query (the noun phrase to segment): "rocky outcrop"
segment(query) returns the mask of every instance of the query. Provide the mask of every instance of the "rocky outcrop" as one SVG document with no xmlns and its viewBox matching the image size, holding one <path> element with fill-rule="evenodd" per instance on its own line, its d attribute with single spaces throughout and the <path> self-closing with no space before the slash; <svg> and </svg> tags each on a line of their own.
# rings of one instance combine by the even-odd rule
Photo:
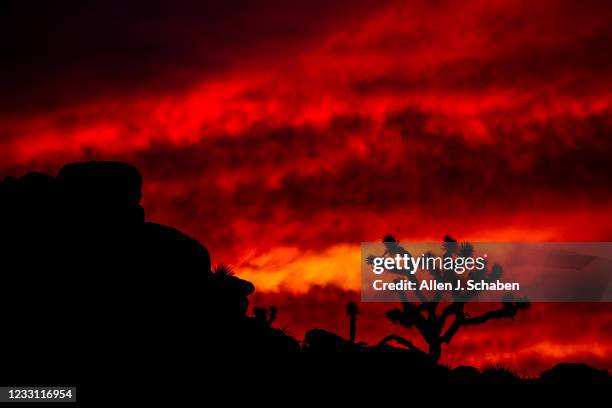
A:
<svg viewBox="0 0 612 408">
<path fill-rule="evenodd" d="M 141 202 L 143 177 L 136 168 L 126 163 L 98 161 L 74 163 L 64 166 L 55 177 L 41 173 L 30 173 L 18 178 L 7 178 L 0 182 L 0 258 L 2 289 L 0 304 L 7 320 L 6 330 L 0 341 L 3 348 L 13 352 L 5 359 L 1 373 L 10 373 L 12 381 L 21 374 L 25 380 L 65 377 L 76 380 L 86 372 L 100 372 L 111 366 L 147 373 L 147 367 L 157 367 L 156 372 L 167 364 L 183 359 L 196 359 L 206 348 L 206 339 L 222 335 L 217 327 L 207 324 L 216 315 L 224 315 L 216 287 L 212 283 L 211 260 L 207 249 L 196 240 L 171 227 L 145 221 L 145 214 Z M 232 299 L 239 304 L 247 304 L 247 293 L 237 292 Z M 222 320 L 225 326 L 237 325 L 236 321 Z M 227 277 L 228 281 L 242 281 L 235 277 Z"/>
</svg>

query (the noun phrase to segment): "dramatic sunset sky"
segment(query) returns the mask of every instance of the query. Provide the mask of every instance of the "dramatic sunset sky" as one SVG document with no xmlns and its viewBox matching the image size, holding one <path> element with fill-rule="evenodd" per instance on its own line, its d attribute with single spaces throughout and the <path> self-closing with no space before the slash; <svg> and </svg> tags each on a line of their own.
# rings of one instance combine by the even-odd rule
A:
<svg viewBox="0 0 612 408">
<path fill-rule="evenodd" d="M 251 304 L 279 306 L 278 323 L 300 339 L 307 328 L 320 327 L 347 335 L 344 303 L 359 298 L 359 242 L 378 240 L 388 232 L 403 240 L 439 240 L 446 233 L 472 241 L 612 241 L 612 5 L 596 1 L 495 1 L 464 2 L 306 1 L 225 1 L 209 6 L 200 1 L 109 1 L 3 2 L 0 13 L 0 176 L 19 175 L 30 170 L 56 172 L 63 162 L 86 159 L 126 160 L 138 166 L 145 177 L 144 204 L 149 220 L 172 225 L 197 238 L 210 249 L 214 263 L 227 263 L 258 287 Z M 451 365 L 502 362 L 530 375 L 561 361 L 583 361 L 612 370 L 612 304 L 537 304 L 513 321 L 499 321 L 461 331 L 445 351 L 443 362 Z M 357 339 L 373 342 L 392 332 L 417 339 L 417 334 L 391 325 L 382 316 L 392 304 L 361 304 Z"/>
</svg>

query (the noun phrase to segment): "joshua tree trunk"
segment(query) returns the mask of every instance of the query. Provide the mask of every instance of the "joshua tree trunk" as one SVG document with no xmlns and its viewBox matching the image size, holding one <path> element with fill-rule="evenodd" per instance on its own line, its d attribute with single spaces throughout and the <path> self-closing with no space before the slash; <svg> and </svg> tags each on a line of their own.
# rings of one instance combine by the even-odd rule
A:
<svg viewBox="0 0 612 408">
<path fill-rule="evenodd" d="M 346 311 L 349 316 L 349 338 L 351 343 L 355 343 L 356 339 L 356 316 L 359 312 L 357 306 L 354 302 L 349 302 L 346 307 Z"/>
<path fill-rule="evenodd" d="M 428 343 L 429 348 L 428 349 L 428 355 L 432 361 L 432 362 L 437 363 L 439 362 L 441 355 L 442 350 L 442 346 L 441 342 L 437 341 L 432 341 Z"/>
<path fill-rule="evenodd" d="M 355 343 L 356 333 L 356 317 L 355 315 L 351 315 L 350 318 L 350 341 L 351 343 Z"/>
</svg>

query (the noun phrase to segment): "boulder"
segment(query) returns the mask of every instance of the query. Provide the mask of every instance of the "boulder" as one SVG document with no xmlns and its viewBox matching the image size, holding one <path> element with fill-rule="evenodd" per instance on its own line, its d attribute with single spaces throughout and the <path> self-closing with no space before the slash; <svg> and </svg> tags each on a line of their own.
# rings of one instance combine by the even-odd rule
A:
<svg viewBox="0 0 612 408">
<path fill-rule="evenodd" d="M 144 211 L 140 205 L 142 194 L 142 175 L 135 167 L 127 163 L 111 161 L 89 161 L 68 164 L 62 167 L 58 173 L 56 179 L 63 202 L 66 217 L 68 221 L 73 220 L 77 223 L 97 224 L 102 226 L 109 225 L 130 225 L 144 222 Z"/>
<path fill-rule="evenodd" d="M 595 386 L 593 385 L 606 384 L 612 387 L 612 378 L 607 370 L 601 370 L 584 363 L 559 363 L 552 368 L 542 373 L 541 378 L 542 383 L 555 385 L 562 384 L 569 384 L 573 385 L 580 384 Z"/>
</svg>

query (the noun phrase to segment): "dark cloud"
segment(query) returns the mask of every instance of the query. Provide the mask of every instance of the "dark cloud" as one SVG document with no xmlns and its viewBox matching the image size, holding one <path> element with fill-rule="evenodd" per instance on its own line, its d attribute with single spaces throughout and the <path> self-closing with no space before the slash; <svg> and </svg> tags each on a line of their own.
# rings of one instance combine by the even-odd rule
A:
<svg viewBox="0 0 612 408">
<path fill-rule="evenodd" d="M 357 7 L 351 1 L 331 2 L 317 1 L 300 3 L 269 0 L 255 2 L 246 0 L 218 1 L 124 1 L 106 0 L 102 1 L 73 1 L 43 2 L 17 1 L 3 2 L 0 24 L 0 47 L 3 51 L 0 73 L 0 86 L 3 96 L 0 100 L 0 109 L 13 115 L 34 111 L 50 112 L 67 104 L 73 105 L 94 99 L 133 97 L 135 93 L 142 96 L 181 92 L 195 83 L 236 70 L 265 67 L 270 61 L 286 55 L 288 48 L 299 49 L 315 42 L 335 25 L 340 17 L 345 25 L 370 11 L 373 5 L 364 2 Z"/>
<path fill-rule="evenodd" d="M 245 245 L 254 236 L 237 227 L 243 221 L 259 225 L 257 242 L 263 246 L 292 245 L 322 248 L 335 244 L 375 240 L 390 230 L 401 231 L 416 223 L 424 235 L 434 222 L 437 237 L 459 224 L 470 225 L 475 229 L 492 222 L 503 226 L 508 218 L 528 212 L 568 211 L 600 206 L 609 201 L 612 172 L 608 158 L 612 148 L 608 135 L 612 130 L 612 121 L 608 112 L 581 119 L 561 117 L 543 124 L 535 122 L 514 126 L 491 125 L 498 139 L 489 143 L 472 143 L 466 135 L 428 132 L 431 115 L 412 109 L 390 115 L 374 137 L 370 137 L 372 122 L 362 117 L 335 117 L 327 128 L 317 129 L 311 127 L 272 129 L 258 128 L 237 137 L 205 139 L 194 145 L 178 147 L 162 144 L 123 158 L 139 165 L 148 183 L 155 186 L 147 198 L 151 214 L 188 228 L 201 228 L 203 239 L 215 246 Z M 363 143 L 364 151 L 352 148 L 355 142 Z M 407 214 L 398 226 L 395 214 Z M 225 226 L 218 236 L 214 226 L 219 223 Z M 368 217 L 383 224 L 375 225 L 365 222 Z M 331 212 L 338 222 L 327 223 Z M 532 140 L 523 139 L 527 129 Z M 419 221 L 408 221 L 417 214 Z"/>
</svg>

